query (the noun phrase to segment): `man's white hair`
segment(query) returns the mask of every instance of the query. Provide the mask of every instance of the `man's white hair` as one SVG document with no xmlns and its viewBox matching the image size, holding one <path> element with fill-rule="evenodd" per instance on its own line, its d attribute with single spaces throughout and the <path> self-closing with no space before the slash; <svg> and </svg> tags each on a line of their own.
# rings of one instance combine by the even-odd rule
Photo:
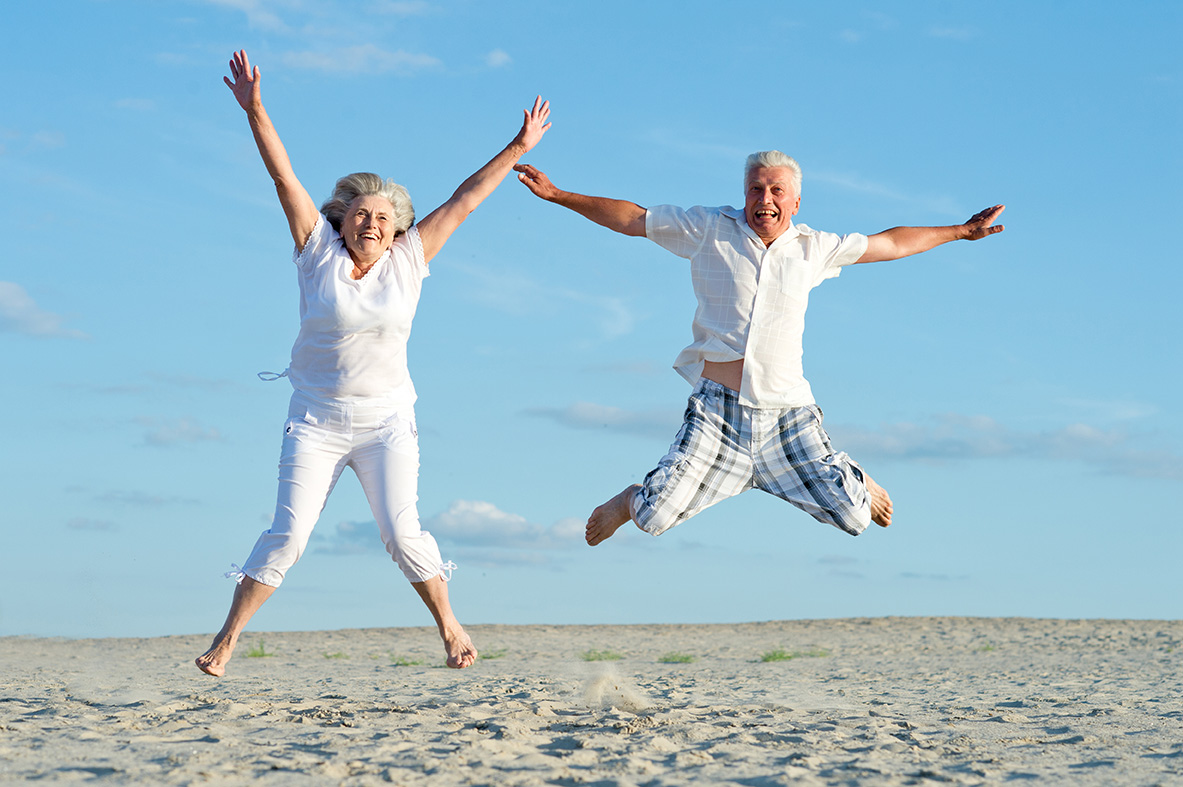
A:
<svg viewBox="0 0 1183 787">
<path fill-rule="evenodd" d="M 794 189 L 799 197 L 801 192 L 802 176 L 801 168 L 795 159 L 777 150 L 770 150 L 753 153 L 747 157 L 744 170 L 744 187 L 746 191 L 748 181 L 752 170 L 756 168 L 781 167 L 790 169 L 793 173 L 792 182 Z"/>
</svg>

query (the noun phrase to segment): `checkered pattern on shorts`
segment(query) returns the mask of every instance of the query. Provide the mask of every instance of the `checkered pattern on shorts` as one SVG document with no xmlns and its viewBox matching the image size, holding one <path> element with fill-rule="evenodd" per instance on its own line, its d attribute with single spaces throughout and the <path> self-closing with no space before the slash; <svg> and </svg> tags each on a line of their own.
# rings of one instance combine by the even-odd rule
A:
<svg viewBox="0 0 1183 787">
<path fill-rule="evenodd" d="M 645 531 L 656 536 L 722 500 L 756 487 L 783 499 L 821 521 L 858 536 L 870 523 L 870 500 L 862 470 L 845 452 L 835 452 L 823 427 L 820 409 L 813 405 L 783 409 L 754 408 L 740 404 L 736 391 L 702 378 L 691 395 L 682 426 L 668 454 L 646 477 L 630 506 L 634 521 Z"/>
</svg>

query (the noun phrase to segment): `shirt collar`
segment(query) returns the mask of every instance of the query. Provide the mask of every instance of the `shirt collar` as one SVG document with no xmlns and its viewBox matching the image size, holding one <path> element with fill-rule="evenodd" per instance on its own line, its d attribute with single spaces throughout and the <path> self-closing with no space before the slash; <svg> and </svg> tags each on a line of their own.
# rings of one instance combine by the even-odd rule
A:
<svg viewBox="0 0 1183 787">
<path fill-rule="evenodd" d="M 763 246 L 764 242 L 747 223 L 744 211 L 730 206 L 720 208 L 720 213 L 735 221 L 743 232 Z M 790 220 L 790 227 L 775 240 L 772 245 L 776 245 L 787 239 L 793 238 L 800 234 L 795 223 Z"/>
</svg>

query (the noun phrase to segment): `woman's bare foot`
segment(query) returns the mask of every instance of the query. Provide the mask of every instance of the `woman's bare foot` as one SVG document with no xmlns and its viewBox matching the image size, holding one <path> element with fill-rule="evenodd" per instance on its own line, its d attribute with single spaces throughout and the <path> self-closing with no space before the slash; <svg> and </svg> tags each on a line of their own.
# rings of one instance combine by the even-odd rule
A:
<svg viewBox="0 0 1183 787">
<path fill-rule="evenodd" d="M 446 663 L 449 668 L 462 669 L 468 667 L 477 662 L 478 652 L 471 640 L 455 616 L 450 605 L 447 584 L 441 574 L 422 582 L 411 583 L 435 619 L 446 653 Z"/>
<path fill-rule="evenodd" d="M 629 502 L 639 488 L 638 484 L 633 484 L 623 490 L 610 500 L 596 508 L 592 513 L 588 520 L 585 531 L 585 538 L 588 545 L 595 546 L 611 537 L 620 527 L 632 519 Z"/>
<path fill-rule="evenodd" d="M 870 497 L 872 521 L 879 526 L 886 528 L 891 524 L 893 508 L 892 502 L 886 490 L 878 484 L 868 475 L 864 473 L 864 477 Z"/>
<path fill-rule="evenodd" d="M 219 677 L 224 675 L 226 665 L 230 660 L 239 636 L 253 615 L 277 588 L 260 583 L 249 577 L 243 577 L 241 581 L 235 588 L 231 607 L 223 627 L 215 637 L 210 648 L 195 660 L 197 667 L 207 674 Z"/>
<path fill-rule="evenodd" d="M 447 656 L 446 663 L 449 668 L 462 669 L 470 666 L 475 663 L 478 657 L 478 651 L 458 621 L 453 628 L 446 631 L 441 631 L 441 635 Z"/>
<path fill-rule="evenodd" d="M 214 640 L 210 648 L 195 660 L 196 666 L 204 672 L 215 677 L 222 677 L 225 673 L 225 667 L 231 658 L 238 637 L 225 636 L 220 633 Z"/>
</svg>

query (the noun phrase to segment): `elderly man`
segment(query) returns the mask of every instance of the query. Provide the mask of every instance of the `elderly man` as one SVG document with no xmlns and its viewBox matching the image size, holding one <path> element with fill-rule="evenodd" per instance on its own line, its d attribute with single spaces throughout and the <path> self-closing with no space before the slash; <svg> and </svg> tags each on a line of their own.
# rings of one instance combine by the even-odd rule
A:
<svg viewBox="0 0 1183 787">
<path fill-rule="evenodd" d="M 586 542 L 595 547 L 631 519 L 642 531 L 658 535 L 717 502 L 757 487 L 854 536 L 873 522 L 887 528 L 893 513 L 889 494 L 845 453 L 833 451 L 802 368 L 802 338 L 809 291 L 825 279 L 839 275 L 842 266 L 903 258 L 954 240 L 977 240 L 1004 230 L 993 225 L 1005 206 L 988 207 L 960 225 L 937 227 L 898 227 L 873 235 L 836 235 L 791 222 L 800 207 L 801 171 L 795 159 L 775 150 L 749 155 L 744 172 L 745 209 L 660 206 L 648 209 L 631 202 L 561 191 L 534 166 L 516 165 L 520 180 L 537 196 L 570 209 L 603 226 L 626 235 L 646 237 L 689 261 L 698 306 L 693 323 L 693 341 L 678 357 L 674 367 L 694 386 L 683 424 L 669 452 L 641 483 L 630 485 L 591 513 L 586 528 Z"/>
</svg>

